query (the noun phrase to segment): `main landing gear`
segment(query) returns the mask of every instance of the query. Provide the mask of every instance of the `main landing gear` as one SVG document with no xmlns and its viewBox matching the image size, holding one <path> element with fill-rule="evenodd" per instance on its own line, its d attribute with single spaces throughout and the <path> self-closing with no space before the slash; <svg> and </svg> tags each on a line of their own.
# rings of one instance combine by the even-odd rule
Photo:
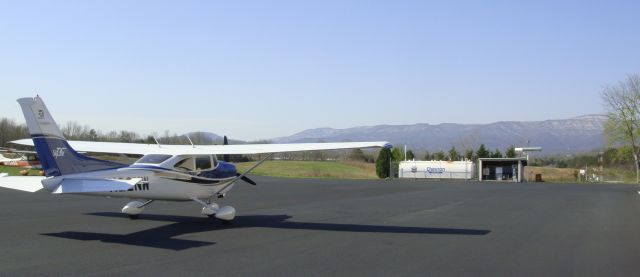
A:
<svg viewBox="0 0 640 277">
<path fill-rule="evenodd" d="M 139 216 L 143 211 L 146 206 L 153 202 L 153 200 L 149 200 L 145 202 L 144 203 L 139 201 L 132 201 L 130 202 L 122 208 L 122 213 L 123 213 L 127 214 L 130 219 L 137 219 Z"/>
<path fill-rule="evenodd" d="M 236 212 L 234 208 L 230 206 L 226 206 L 220 207 L 215 203 L 209 201 L 205 202 L 197 198 L 192 198 L 192 200 L 202 205 L 203 207 L 201 213 L 211 218 L 215 218 L 226 224 L 230 223 L 234 220 Z M 139 218 L 139 215 L 143 212 L 145 207 L 153 202 L 153 200 L 149 200 L 145 202 L 137 201 L 132 201 L 128 203 L 122 209 L 122 213 L 126 214 L 130 219 L 135 219 Z"/>
</svg>

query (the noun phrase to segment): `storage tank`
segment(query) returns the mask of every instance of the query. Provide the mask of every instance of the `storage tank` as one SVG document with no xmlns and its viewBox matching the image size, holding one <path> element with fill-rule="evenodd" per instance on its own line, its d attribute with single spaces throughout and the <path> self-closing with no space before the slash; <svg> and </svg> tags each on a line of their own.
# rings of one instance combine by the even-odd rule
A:
<svg viewBox="0 0 640 277">
<path fill-rule="evenodd" d="M 475 175 L 475 164 L 471 161 L 401 161 L 399 165 L 399 178 L 416 178 L 439 179 L 472 179 Z"/>
</svg>

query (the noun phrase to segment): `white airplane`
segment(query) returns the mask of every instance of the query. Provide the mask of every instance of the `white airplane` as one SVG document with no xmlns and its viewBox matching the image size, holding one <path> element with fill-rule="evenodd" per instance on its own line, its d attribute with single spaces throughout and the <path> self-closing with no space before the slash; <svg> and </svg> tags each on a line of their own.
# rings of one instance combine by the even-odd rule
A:
<svg viewBox="0 0 640 277">
<path fill-rule="evenodd" d="M 55 194 L 75 194 L 129 198 L 133 200 L 122 208 L 122 212 L 133 219 L 138 217 L 149 204 L 156 200 L 179 201 L 195 201 L 202 206 L 201 213 L 228 223 L 234 219 L 236 212 L 232 206 L 220 207 L 211 201 L 216 198 L 223 198 L 239 179 L 254 185 L 256 184 L 245 175 L 268 159 L 274 153 L 284 152 L 382 147 L 392 147 L 388 142 L 303 143 L 293 144 L 212 145 L 203 146 L 189 145 L 154 145 L 144 144 L 78 141 L 66 141 L 41 98 L 37 96 L 33 98 L 22 98 L 17 100 L 21 106 L 32 139 L 13 141 L 17 144 L 34 146 L 41 161 L 45 176 L 0 177 L 0 186 L 13 189 L 34 192 L 44 188 Z M 230 154 L 269 154 L 244 173 L 238 173 L 235 166 L 227 161 Z M 127 165 L 88 157 L 78 152 L 136 154 L 144 156 L 131 165 Z M 226 161 L 218 161 L 216 155 L 223 155 Z"/>
<path fill-rule="evenodd" d="M 35 151 L 26 151 L 7 148 L 0 147 L 0 165 L 15 167 L 20 167 L 28 169 L 41 169 L 41 165 Z M 14 158 L 6 157 L 5 154 L 18 155 L 18 157 Z"/>
</svg>

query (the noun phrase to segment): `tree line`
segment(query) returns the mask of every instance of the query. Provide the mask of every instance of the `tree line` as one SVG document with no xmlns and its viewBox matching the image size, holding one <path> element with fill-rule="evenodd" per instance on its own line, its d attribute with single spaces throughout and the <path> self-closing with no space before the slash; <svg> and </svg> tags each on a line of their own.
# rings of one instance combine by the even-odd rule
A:
<svg viewBox="0 0 640 277">
<path fill-rule="evenodd" d="M 624 168 L 634 164 L 633 153 L 631 147 L 625 146 L 627 147 L 610 147 L 603 151 L 599 152 L 586 153 L 571 155 L 556 155 L 532 158 L 529 163 L 532 166 L 540 166 L 562 168 L 583 168 L 586 166 L 596 166 L 601 164 L 606 167 Z"/>
</svg>

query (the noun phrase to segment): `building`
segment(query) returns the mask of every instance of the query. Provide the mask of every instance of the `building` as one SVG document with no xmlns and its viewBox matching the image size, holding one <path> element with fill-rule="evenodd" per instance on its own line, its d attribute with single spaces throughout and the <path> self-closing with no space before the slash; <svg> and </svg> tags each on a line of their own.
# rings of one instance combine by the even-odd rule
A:
<svg viewBox="0 0 640 277">
<path fill-rule="evenodd" d="M 399 165 L 399 178 L 444 179 L 462 179 L 469 180 L 474 178 L 476 168 L 474 163 L 470 161 L 401 161 Z"/>
<path fill-rule="evenodd" d="M 478 180 L 483 181 L 501 181 L 522 182 L 524 179 L 524 168 L 527 164 L 527 158 L 522 157 L 520 158 L 482 158 L 478 159 Z"/>
</svg>

